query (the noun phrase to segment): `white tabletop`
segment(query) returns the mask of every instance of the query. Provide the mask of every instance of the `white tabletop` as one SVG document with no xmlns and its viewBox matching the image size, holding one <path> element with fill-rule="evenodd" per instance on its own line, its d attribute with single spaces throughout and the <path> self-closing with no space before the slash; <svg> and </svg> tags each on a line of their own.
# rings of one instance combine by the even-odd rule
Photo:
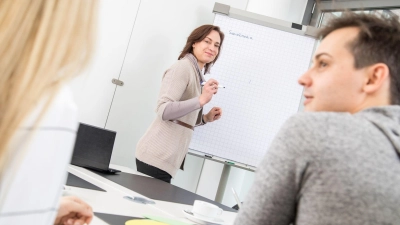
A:
<svg viewBox="0 0 400 225">
<path fill-rule="evenodd" d="M 74 195 L 81 198 L 93 207 L 94 212 L 143 218 L 146 215 L 160 216 L 177 220 L 191 224 L 196 224 L 185 218 L 184 214 L 181 210 L 186 209 L 191 209 L 191 205 L 182 204 L 164 201 L 154 200 L 156 204 L 149 204 L 145 205 L 122 198 L 125 196 L 149 198 L 133 191 L 107 179 L 86 169 L 76 166 L 70 165 L 67 171 L 107 191 L 105 192 L 97 191 L 81 188 L 66 186 L 65 195 Z M 232 224 L 235 218 L 237 213 L 224 211 L 221 217 L 226 225 Z M 110 165 L 111 168 L 120 170 L 123 172 L 145 176 L 147 176 L 138 172 L 126 167 L 114 165 Z M 91 224 L 96 225 L 104 225 L 108 224 L 96 217 Z"/>
</svg>

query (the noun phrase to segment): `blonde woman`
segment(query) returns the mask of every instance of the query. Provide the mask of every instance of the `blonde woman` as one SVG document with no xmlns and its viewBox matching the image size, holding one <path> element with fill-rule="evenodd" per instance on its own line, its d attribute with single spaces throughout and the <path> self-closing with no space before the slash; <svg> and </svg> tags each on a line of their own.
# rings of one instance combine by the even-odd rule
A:
<svg viewBox="0 0 400 225">
<path fill-rule="evenodd" d="M 74 197 L 65 197 L 60 200 L 61 191 L 66 178 L 66 169 L 71 156 L 77 128 L 77 112 L 70 90 L 64 86 L 65 82 L 75 75 L 88 61 L 92 48 L 93 21 L 95 17 L 95 9 L 97 2 L 93 0 L 0 0 L 0 189 L 0 224 L 80 224 L 89 223 L 92 217 L 92 210 L 87 204 Z"/>
</svg>

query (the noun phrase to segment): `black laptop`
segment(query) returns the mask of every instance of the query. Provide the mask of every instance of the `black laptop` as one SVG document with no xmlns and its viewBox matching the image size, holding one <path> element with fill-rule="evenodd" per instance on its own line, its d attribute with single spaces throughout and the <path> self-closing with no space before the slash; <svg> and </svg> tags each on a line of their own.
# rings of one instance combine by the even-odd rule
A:
<svg viewBox="0 0 400 225">
<path fill-rule="evenodd" d="M 121 171 L 109 168 L 111 157 L 116 136 L 116 132 L 109 130 L 82 123 L 80 123 L 77 135 L 72 158 L 71 164 L 87 168 L 106 173 L 112 173 L 121 172 Z"/>
</svg>

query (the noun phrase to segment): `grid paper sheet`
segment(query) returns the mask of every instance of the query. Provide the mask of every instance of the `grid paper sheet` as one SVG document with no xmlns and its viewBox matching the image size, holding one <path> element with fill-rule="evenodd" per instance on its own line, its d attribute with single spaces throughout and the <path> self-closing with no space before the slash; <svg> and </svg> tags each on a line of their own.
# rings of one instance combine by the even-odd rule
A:
<svg viewBox="0 0 400 225">
<path fill-rule="evenodd" d="M 203 113 L 207 113 L 212 107 L 217 106 L 221 107 L 223 112 L 221 119 L 212 123 L 196 128 L 189 148 L 198 151 L 248 165 L 257 167 L 268 149 L 271 142 L 285 121 L 298 111 L 303 88 L 297 82 L 298 77 L 308 69 L 312 54 L 315 41 L 313 38 L 299 35 L 231 18 L 227 16 L 216 14 L 214 25 L 219 26 L 224 33 L 225 37 L 220 56 L 209 75 L 206 75 L 206 79 L 213 78 L 226 88 L 220 88 L 218 92 L 209 103 L 205 105 Z"/>
</svg>

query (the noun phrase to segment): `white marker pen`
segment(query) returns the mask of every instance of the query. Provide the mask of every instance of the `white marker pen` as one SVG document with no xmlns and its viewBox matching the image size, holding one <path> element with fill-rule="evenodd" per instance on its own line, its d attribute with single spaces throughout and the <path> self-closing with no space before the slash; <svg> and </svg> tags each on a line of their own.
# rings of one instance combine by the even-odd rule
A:
<svg viewBox="0 0 400 225">
<path fill-rule="evenodd" d="M 218 88 L 225 88 L 225 86 L 218 85 Z M 202 81 L 201 86 L 204 86 L 206 83 L 207 82 L 203 82 Z"/>
</svg>

